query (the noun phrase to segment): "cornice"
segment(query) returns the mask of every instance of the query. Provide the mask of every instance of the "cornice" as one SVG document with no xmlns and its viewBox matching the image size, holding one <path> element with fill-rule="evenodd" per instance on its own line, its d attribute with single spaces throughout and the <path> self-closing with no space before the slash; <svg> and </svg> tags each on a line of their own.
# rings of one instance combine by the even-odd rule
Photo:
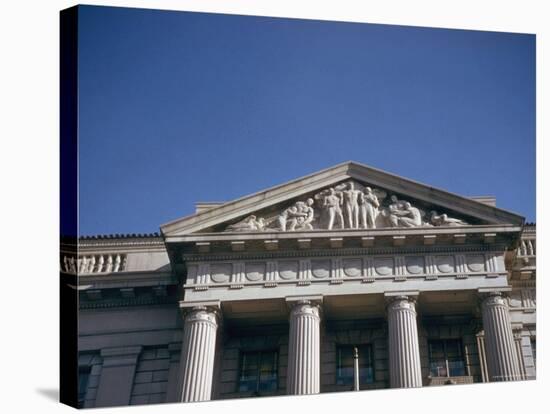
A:
<svg viewBox="0 0 550 414">
<path fill-rule="evenodd" d="M 271 240 L 314 239 L 377 237 L 408 236 L 437 235 L 472 234 L 495 233 L 520 233 L 523 227 L 512 224 L 499 224 L 497 225 L 473 225 L 458 227 L 425 227 L 403 228 L 388 228 L 365 230 L 354 230 L 350 229 L 340 230 L 316 230 L 289 232 L 219 233 L 197 233 L 179 236 L 166 236 L 166 243 L 204 242 L 263 240 Z"/>
<path fill-rule="evenodd" d="M 488 252 L 492 251 L 499 252 L 503 251 L 507 247 L 504 245 L 448 245 L 446 246 L 414 246 L 392 247 L 354 248 L 327 249 L 309 250 L 298 250 L 259 252 L 221 253 L 199 254 L 183 254 L 182 259 L 187 262 L 215 261 L 230 260 L 234 261 L 245 260 L 277 259 L 284 258 L 311 257 L 336 257 L 357 256 L 411 254 L 444 253 L 471 252 Z"/>
<path fill-rule="evenodd" d="M 103 299 L 92 301 L 79 301 L 79 310 L 101 309 L 122 307 L 141 306 L 159 305 L 172 304 L 177 305 L 177 297 L 173 296 L 167 296 L 165 297 L 147 297 L 125 298 L 107 299 Z"/>
<path fill-rule="evenodd" d="M 79 248 L 106 247 L 119 247 L 154 246 L 160 246 L 164 247 L 164 240 L 161 238 L 153 240 L 93 240 L 79 241 L 78 246 Z"/>
</svg>

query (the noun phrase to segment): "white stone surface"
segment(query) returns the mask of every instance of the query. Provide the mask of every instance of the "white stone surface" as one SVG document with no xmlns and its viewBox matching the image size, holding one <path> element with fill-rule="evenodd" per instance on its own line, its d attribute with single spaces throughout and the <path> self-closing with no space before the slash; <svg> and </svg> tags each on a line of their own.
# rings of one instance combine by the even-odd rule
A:
<svg viewBox="0 0 550 414">
<path fill-rule="evenodd" d="M 494 293 L 485 298 L 482 303 L 482 312 L 483 324 L 485 332 L 485 339 L 488 369 L 489 377 L 490 381 L 512 381 L 521 379 L 521 374 L 518 362 L 518 357 L 511 326 L 510 317 L 505 299 L 499 293 Z"/>
<path fill-rule="evenodd" d="M 417 324 L 416 317 L 415 302 L 412 297 L 404 295 L 397 295 L 399 296 L 390 297 L 387 309 L 388 315 L 390 375 L 390 387 L 397 388 L 422 387 L 422 381 Z"/>
<path fill-rule="evenodd" d="M 288 394 L 315 394 L 320 392 L 320 309 L 318 304 L 308 300 L 299 300 L 291 304 L 292 308 L 290 314 L 289 347 L 289 360 L 287 384 L 287 390 Z"/>
<path fill-rule="evenodd" d="M 180 361 L 181 361 L 182 378 L 181 383 L 181 401 L 185 402 L 210 400 L 212 392 L 212 385 L 216 344 L 216 339 L 218 324 L 218 317 L 215 310 L 211 308 L 203 306 L 198 306 L 193 308 L 185 315 L 184 332 L 184 336 Z"/>
</svg>

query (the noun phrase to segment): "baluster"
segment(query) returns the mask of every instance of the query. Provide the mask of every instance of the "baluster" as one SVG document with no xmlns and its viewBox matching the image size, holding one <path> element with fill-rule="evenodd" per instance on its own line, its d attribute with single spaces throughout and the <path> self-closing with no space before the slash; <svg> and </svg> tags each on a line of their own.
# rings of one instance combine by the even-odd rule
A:
<svg viewBox="0 0 550 414">
<path fill-rule="evenodd" d="M 91 256 L 89 262 L 88 266 L 87 273 L 93 273 L 95 266 L 96 261 L 95 256 Z"/>
<path fill-rule="evenodd" d="M 96 271 L 97 273 L 101 273 L 103 271 L 104 259 L 103 255 L 99 255 L 97 267 Z"/>
<path fill-rule="evenodd" d="M 528 253 L 529 255 L 533 255 L 534 254 L 533 251 L 533 246 L 531 240 L 527 240 Z"/>
<path fill-rule="evenodd" d="M 121 259 L 120 254 L 117 254 L 115 260 L 115 262 L 113 272 L 118 272 L 120 267 L 121 261 Z"/>
<path fill-rule="evenodd" d="M 88 264 L 87 258 L 86 256 L 82 256 L 80 259 L 79 273 L 85 273 L 87 269 L 87 262 Z"/>
<path fill-rule="evenodd" d="M 112 272 L 113 263 L 113 259 L 111 254 L 109 254 L 107 259 L 107 263 L 105 271 L 108 272 Z"/>
</svg>

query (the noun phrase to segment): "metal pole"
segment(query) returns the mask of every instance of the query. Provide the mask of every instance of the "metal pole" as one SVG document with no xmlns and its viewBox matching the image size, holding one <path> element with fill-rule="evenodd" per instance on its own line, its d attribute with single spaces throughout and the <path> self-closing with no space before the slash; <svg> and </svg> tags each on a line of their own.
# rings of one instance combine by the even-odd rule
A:
<svg viewBox="0 0 550 414">
<path fill-rule="evenodd" d="M 354 391 L 359 391 L 360 387 L 359 386 L 359 361 L 358 348 L 354 346 L 353 350 L 354 368 Z"/>
</svg>

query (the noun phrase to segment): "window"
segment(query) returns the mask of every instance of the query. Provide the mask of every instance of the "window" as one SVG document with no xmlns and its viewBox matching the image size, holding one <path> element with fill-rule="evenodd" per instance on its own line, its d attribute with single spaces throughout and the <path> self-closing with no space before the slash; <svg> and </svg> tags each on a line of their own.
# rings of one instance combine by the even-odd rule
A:
<svg viewBox="0 0 550 414">
<path fill-rule="evenodd" d="M 241 354 L 241 364 L 239 380 L 239 392 L 256 392 L 256 393 L 276 391 L 278 386 L 278 355 L 276 351 L 256 351 L 252 352 L 245 352 Z"/>
<path fill-rule="evenodd" d="M 447 339 L 443 340 L 432 340 L 428 341 L 429 349 L 430 373 L 431 377 L 445 377 L 462 376 L 466 375 L 462 347 L 462 343 L 460 339 Z"/>
<path fill-rule="evenodd" d="M 336 385 L 354 385 L 354 348 L 356 347 L 358 352 L 359 372 L 359 385 L 374 383 L 374 372 L 372 346 L 370 345 L 360 345 L 356 346 L 352 345 L 342 345 L 337 347 L 336 358 L 337 367 L 336 376 Z"/>
<path fill-rule="evenodd" d="M 91 368 L 88 366 L 79 367 L 78 376 L 78 408 L 82 408 L 85 400 Z"/>
</svg>

